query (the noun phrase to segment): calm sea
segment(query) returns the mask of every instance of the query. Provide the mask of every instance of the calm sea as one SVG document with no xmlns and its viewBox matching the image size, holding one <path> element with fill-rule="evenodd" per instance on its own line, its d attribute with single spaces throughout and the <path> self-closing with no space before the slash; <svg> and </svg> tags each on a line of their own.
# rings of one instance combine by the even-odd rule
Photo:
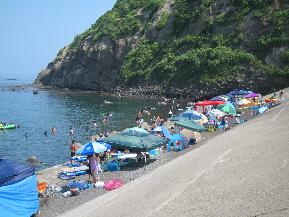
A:
<svg viewBox="0 0 289 217">
<path fill-rule="evenodd" d="M 149 120 L 154 115 L 168 113 L 168 109 L 162 106 L 158 106 L 158 100 L 143 99 L 135 98 L 119 98 L 107 96 L 100 96 L 95 93 L 72 92 L 62 91 L 40 91 L 38 95 L 32 95 L 32 88 L 10 88 L 11 84 L 15 85 L 18 81 L 2 81 L 0 84 L 0 122 L 12 122 L 20 125 L 20 127 L 13 130 L 0 130 L 0 158 L 7 158 L 22 163 L 26 161 L 29 156 L 34 155 L 41 161 L 46 163 L 46 166 L 42 165 L 38 169 L 55 165 L 62 163 L 68 160 L 70 154 L 69 145 L 72 139 L 84 144 L 90 141 L 91 136 L 102 131 L 101 121 L 104 114 L 108 112 L 112 114 L 109 121 L 109 130 L 115 130 L 119 131 L 129 127 L 135 126 L 135 116 L 137 111 L 147 106 L 155 108 L 150 117 L 144 117 Z M 71 126 L 74 130 L 74 139 L 69 134 L 69 130 Z M 50 130 L 54 125 L 58 131 L 53 135 Z M 104 104 L 105 100 L 112 102 L 112 104 Z M 98 127 L 94 129 L 93 122 L 97 123 Z M 47 137 L 43 134 L 47 131 Z"/>
</svg>

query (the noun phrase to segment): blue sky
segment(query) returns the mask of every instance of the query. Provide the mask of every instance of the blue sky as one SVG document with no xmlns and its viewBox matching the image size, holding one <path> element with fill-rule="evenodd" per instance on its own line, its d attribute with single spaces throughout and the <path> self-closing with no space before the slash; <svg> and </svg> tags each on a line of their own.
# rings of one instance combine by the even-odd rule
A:
<svg viewBox="0 0 289 217">
<path fill-rule="evenodd" d="M 116 0 L 24 0 L 0 0 L 0 27 L 1 31 L 0 38 L 0 79 L 7 78 L 16 78 L 30 82 L 34 80 L 41 69 L 45 68 L 50 61 L 52 61 L 60 49 L 71 42 L 76 34 L 80 34 L 91 26 L 97 19 L 100 16 L 112 8 Z"/>
</svg>

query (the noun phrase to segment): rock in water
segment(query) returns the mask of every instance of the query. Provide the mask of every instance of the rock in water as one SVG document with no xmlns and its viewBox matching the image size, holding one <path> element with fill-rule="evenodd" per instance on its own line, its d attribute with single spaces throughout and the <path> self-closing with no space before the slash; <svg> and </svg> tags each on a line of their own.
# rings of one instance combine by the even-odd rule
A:
<svg viewBox="0 0 289 217">
<path fill-rule="evenodd" d="M 40 162 L 37 158 L 36 156 L 32 155 L 25 161 L 28 163 L 34 166 L 38 166 L 40 163 Z"/>
</svg>

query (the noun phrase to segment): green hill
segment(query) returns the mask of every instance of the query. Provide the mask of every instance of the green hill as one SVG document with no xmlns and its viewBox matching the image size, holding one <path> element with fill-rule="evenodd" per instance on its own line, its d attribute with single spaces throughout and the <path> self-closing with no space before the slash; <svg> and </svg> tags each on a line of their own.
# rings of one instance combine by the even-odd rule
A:
<svg viewBox="0 0 289 217">
<path fill-rule="evenodd" d="M 121 89 L 137 88 L 140 93 L 147 94 L 192 97 L 197 96 L 201 97 L 222 93 L 233 88 L 251 88 L 263 92 L 289 85 L 289 2 L 282 0 L 138 0 L 118 0 L 112 9 L 105 14 L 85 32 L 77 36 L 71 44 L 60 51 L 54 61 L 48 64 L 47 68 L 39 74 L 36 83 L 46 86 L 52 86 L 64 88 L 91 90 L 114 91 Z"/>
</svg>

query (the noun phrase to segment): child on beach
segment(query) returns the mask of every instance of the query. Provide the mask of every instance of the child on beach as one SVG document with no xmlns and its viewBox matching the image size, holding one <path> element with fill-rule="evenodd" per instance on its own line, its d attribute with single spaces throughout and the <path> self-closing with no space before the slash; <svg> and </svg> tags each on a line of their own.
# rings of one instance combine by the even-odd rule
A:
<svg viewBox="0 0 289 217">
<path fill-rule="evenodd" d="M 99 155 L 98 155 L 92 154 L 94 155 L 89 155 L 88 157 L 90 168 L 90 173 L 93 179 L 93 183 L 95 183 L 99 181 L 99 172 L 102 172 L 101 168 Z"/>
</svg>

